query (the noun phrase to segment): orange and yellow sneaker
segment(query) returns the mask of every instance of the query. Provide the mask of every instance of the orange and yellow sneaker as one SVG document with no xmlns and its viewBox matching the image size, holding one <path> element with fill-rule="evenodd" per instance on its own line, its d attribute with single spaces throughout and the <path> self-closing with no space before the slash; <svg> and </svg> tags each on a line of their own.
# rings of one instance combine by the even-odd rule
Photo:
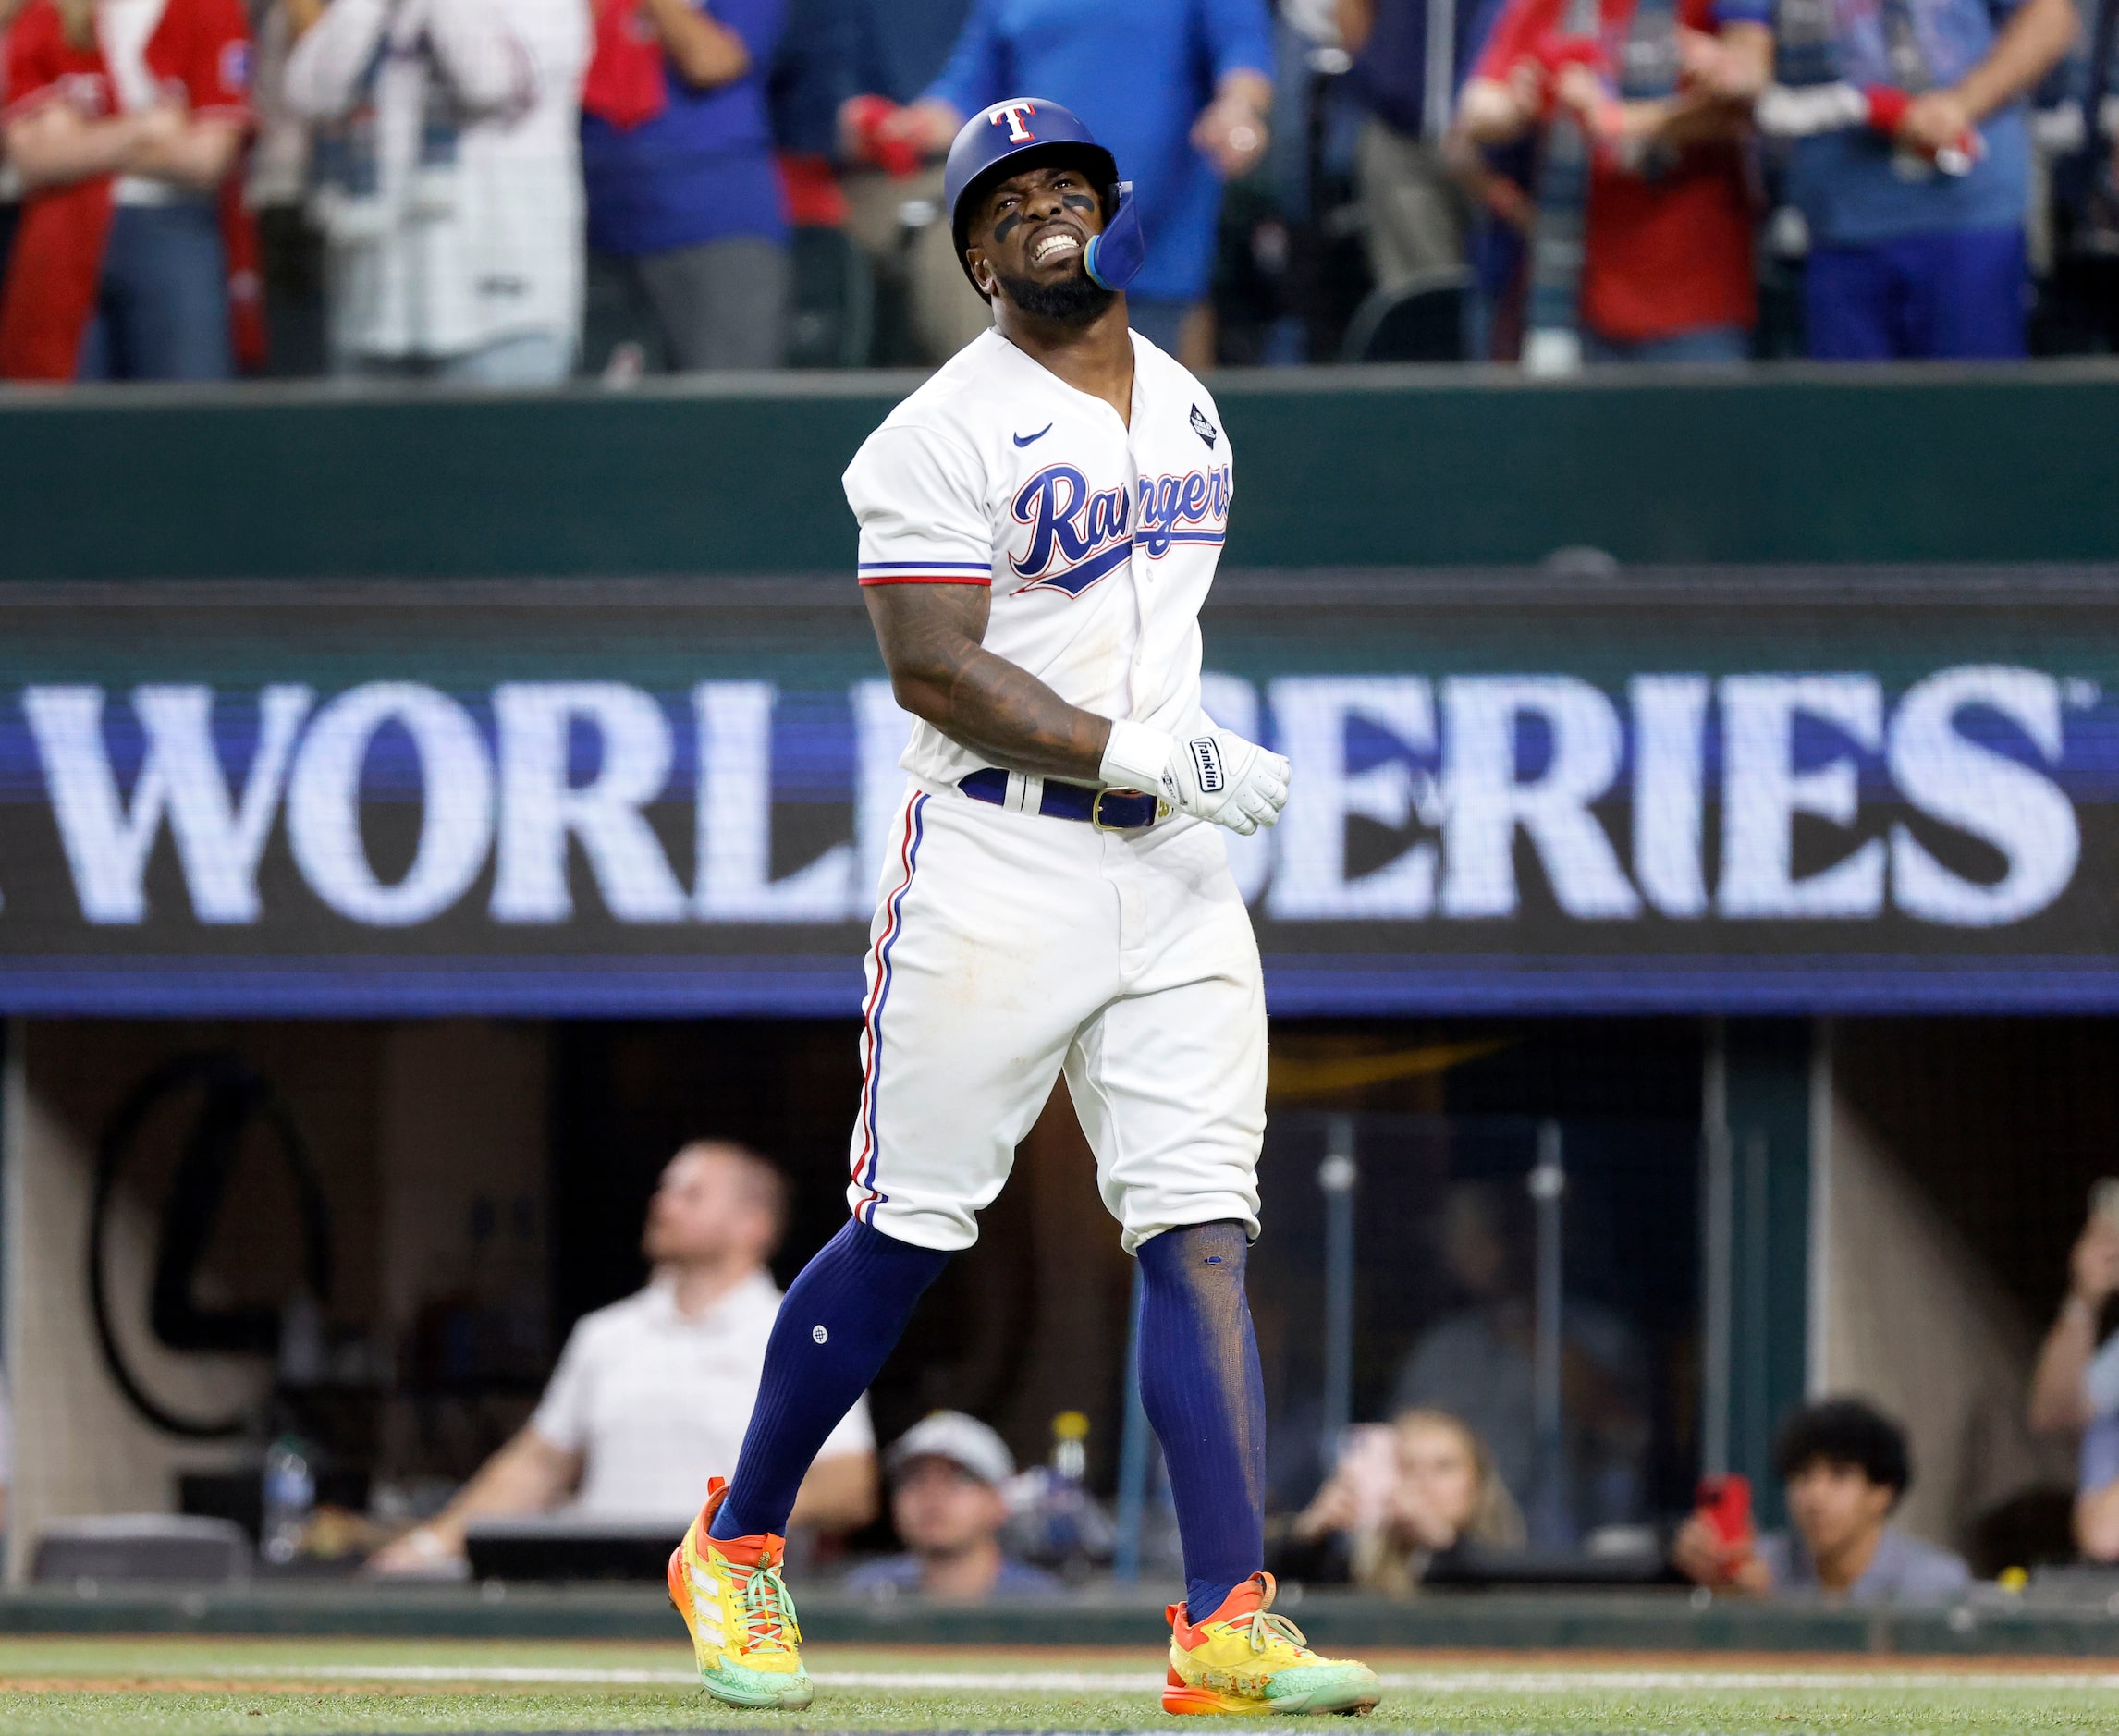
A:
<svg viewBox="0 0 2119 1736">
<path fill-rule="evenodd" d="M 800 1630 L 793 1605 L 782 1578 L 785 1539 L 775 1534 L 717 1540 L 708 1529 L 728 1491 L 723 1478 L 710 1478 L 708 1500 L 668 1560 L 668 1595 L 690 1632 L 703 1686 L 711 1696 L 729 1705 L 798 1711 L 811 1705 L 814 1686 L 799 1657 Z"/>
<path fill-rule="evenodd" d="M 1322 1658 L 1309 1649 L 1300 1630 L 1286 1617 L 1269 1613 L 1277 1586 L 1272 1575 L 1261 1572 L 1236 1587 L 1212 1616 L 1195 1625 L 1188 1620 L 1183 1603 L 1168 1607 L 1173 1632 L 1162 1706 L 1170 1714 L 1239 1716 L 1367 1713 L 1377 1704 L 1381 1687 L 1374 1672 L 1359 1662 Z"/>
</svg>

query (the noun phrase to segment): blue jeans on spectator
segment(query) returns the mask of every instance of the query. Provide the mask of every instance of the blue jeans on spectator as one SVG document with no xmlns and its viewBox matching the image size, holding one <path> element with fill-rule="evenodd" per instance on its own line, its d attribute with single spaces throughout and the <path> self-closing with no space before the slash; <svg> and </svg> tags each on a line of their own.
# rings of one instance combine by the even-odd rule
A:
<svg viewBox="0 0 2119 1736">
<path fill-rule="evenodd" d="M 233 374 L 226 266 L 217 211 L 211 202 L 189 200 L 165 205 L 117 205 L 113 215 L 95 311 L 82 342 L 77 377 L 85 380 L 227 380 Z"/>
<path fill-rule="evenodd" d="M 1653 338 L 1629 341 L 1608 339 L 1585 327 L 1581 333 L 1583 360 L 1590 364 L 1626 363 L 1728 365 L 1744 362 L 1750 355 L 1749 333 L 1738 325 L 1713 325 L 1678 332 Z"/>
<path fill-rule="evenodd" d="M 2028 280 L 2023 232 L 2012 227 L 1916 235 L 1864 246 L 1814 248 L 1808 259 L 1805 287 L 1807 355 L 1819 360 L 1874 361 L 1928 359 L 2005 360 L 2024 357 Z"/>
</svg>

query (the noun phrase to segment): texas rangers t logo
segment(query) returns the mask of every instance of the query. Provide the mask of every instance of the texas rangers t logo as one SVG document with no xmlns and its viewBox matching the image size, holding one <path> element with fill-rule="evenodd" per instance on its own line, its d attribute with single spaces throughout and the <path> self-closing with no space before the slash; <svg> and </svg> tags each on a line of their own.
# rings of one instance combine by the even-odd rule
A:
<svg viewBox="0 0 2119 1736">
<path fill-rule="evenodd" d="M 998 104 L 987 112 L 988 124 L 998 126 L 1005 122 L 1009 128 L 1009 142 L 1020 144 L 1032 141 L 1035 136 L 1024 124 L 1024 116 L 1036 114 L 1036 104 L 1031 102 L 1016 101 Z"/>
</svg>

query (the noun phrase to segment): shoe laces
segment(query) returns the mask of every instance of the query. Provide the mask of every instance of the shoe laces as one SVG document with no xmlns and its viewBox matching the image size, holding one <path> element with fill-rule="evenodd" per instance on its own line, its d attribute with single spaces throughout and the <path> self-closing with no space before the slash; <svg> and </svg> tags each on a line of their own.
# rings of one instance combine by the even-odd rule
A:
<svg viewBox="0 0 2119 1736">
<path fill-rule="evenodd" d="M 1264 1653 L 1277 1639 L 1298 1651 L 1306 1649 L 1306 1638 L 1290 1618 L 1260 1608 L 1248 1617 L 1231 1620 L 1225 1625 L 1243 1632 L 1253 1652 Z"/>
<path fill-rule="evenodd" d="M 743 1571 L 742 1596 L 746 1650 L 790 1650 L 801 1637 L 793 1604 L 778 1563 L 767 1565 L 763 1562 Z"/>
</svg>

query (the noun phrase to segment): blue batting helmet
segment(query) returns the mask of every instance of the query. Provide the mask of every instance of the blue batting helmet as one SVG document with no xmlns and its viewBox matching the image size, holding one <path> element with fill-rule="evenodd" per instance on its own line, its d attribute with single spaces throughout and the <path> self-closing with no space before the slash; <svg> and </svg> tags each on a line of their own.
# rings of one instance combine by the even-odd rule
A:
<svg viewBox="0 0 2119 1736">
<path fill-rule="evenodd" d="M 952 143 L 945 164 L 944 200 L 949 214 L 956 251 L 968 277 L 972 274 L 965 254 L 971 216 L 979 196 L 997 180 L 1053 161 L 1078 163 L 1105 198 L 1108 217 L 1114 227 L 1117 206 L 1132 204 L 1120 182 L 1115 159 L 1072 112 L 1057 102 L 1020 96 L 992 105 L 964 123 Z M 1087 264 L 1092 275 L 1110 288 L 1124 287 L 1098 271 L 1095 240 Z"/>
</svg>

